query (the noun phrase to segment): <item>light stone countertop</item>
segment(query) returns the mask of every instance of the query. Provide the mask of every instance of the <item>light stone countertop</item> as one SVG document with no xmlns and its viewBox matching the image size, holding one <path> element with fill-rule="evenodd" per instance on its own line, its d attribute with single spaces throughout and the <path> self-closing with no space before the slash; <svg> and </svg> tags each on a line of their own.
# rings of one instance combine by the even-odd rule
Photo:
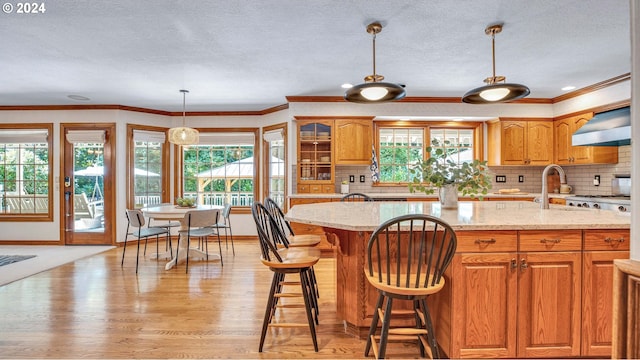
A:
<svg viewBox="0 0 640 360">
<path fill-rule="evenodd" d="M 375 199 L 377 198 L 392 199 L 420 198 L 431 199 L 437 199 L 437 192 L 430 195 L 418 192 L 414 193 L 407 192 L 403 193 L 394 192 L 386 193 L 365 192 L 365 194 Z M 295 194 L 288 195 L 289 198 L 298 198 L 302 199 L 309 198 L 334 198 L 338 199 L 343 197 L 346 194 L 336 193 L 297 193 Z M 534 197 L 539 197 L 541 193 L 532 193 L 498 194 L 493 192 L 483 196 L 485 198 L 489 198 L 493 199 L 498 198 L 519 198 L 528 199 Z M 566 194 L 550 193 L 548 198 L 565 198 L 569 196 L 573 196 L 576 194 Z"/>
<path fill-rule="evenodd" d="M 332 202 L 312 204 L 296 205 L 287 212 L 286 217 L 289 221 L 326 227 L 354 231 L 373 231 L 383 222 L 394 217 L 410 213 L 427 214 L 442 218 L 456 230 L 547 230 L 570 229 L 630 229 L 630 213 L 619 213 L 614 211 L 579 208 L 560 205 L 550 205 L 550 209 L 541 209 L 540 204 L 527 201 L 461 201 L 457 210 L 442 210 L 439 202 Z"/>
</svg>

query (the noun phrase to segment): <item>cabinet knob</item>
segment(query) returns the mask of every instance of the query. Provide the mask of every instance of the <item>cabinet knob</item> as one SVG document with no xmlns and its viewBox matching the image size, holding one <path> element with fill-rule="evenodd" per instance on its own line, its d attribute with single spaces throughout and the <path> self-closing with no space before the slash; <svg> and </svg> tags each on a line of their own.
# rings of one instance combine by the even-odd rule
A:
<svg viewBox="0 0 640 360">
<path fill-rule="evenodd" d="M 522 258 L 524 259 L 521 259 L 520 267 L 522 271 L 525 271 L 528 267 L 528 263 L 527 265 L 526 259 Z"/>
<path fill-rule="evenodd" d="M 512 270 L 514 270 L 518 267 L 517 262 L 518 261 L 514 258 L 512 259 L 511 260 L 511 266 L 510 266 Z"/>
</svg>

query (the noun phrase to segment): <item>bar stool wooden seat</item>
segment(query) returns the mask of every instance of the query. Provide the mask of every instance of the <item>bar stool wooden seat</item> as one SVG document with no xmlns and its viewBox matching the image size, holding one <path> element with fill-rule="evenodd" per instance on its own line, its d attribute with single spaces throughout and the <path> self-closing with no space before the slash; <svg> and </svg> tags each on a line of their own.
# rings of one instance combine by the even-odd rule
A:
<svg viewBox="0 0 640 360">
<path fill-rule="evenodd" d="M 388 341 L 418 340 L 422 358 L 428 351 L 431 358 L 440 358 L 438 346 L 426 299 L 431 295 L 440 291 L 445 285 L 444 272 L 449 265 L 455 252 L 457 239 L 454 230 L 445 222 L 438 218 L 421 214 L 409 214 L 390 219 L 379 226 L 370 237 L 367 248 L 366 262 L 364 271 L 368 281 L 378 292 L 379 296 L 376 304 L 364 354 L 368 356 L 372 348 L 376 358 L 384 358 Z M 394 300 L 410 300 L 411 307 L 393 310 Z M 392 315 L 395 319 L 405 317 L 405 322 L 402 327 L 390 327 Z M 414 319 L 414 325 L 407 327 L 407 315 Z M 382 324 L 380 334 L 376 335 L 379 320 Z"/>
<path fill-rule="evenodd" d="M 268 327 L 290 328 L 295 327 L 309 327 L 315 352 L 318 351 L 315 325 L 318 324 L 317 311 L 318 306 L 311 274 L 311 270 L 320 258 L 320 253 L 317 249 L 301 248 L 279 248 L 276 237 L 280 236 L 273 218 L 268 209 L 259 202 L 255 202 L 252 208 L 252 213 L 258 234 L 261 250 L 261 262 L 273 272 L 273 277 L 264 317 L 259 346 L 259 352 L 262 352 Z M 287 323 L 274 321 L 277 309 L 298 308 L 305 307 L 307 323 Z M 300 281 L 289 282 L 284 279 L 288 274 L 299 274 Z M 300 285 L 300 292 L 285 291 L 285 285 Z M 304 305 L 297 303 L 292 303 L 288 300 L 293 298 L 302 298 Z"/>
<path fill-rule="evenodd" d="M 285 218 L 282 210 L 275 201 L 267 197 L 264 204 L 274 219 L 280 231 L 284 236 L 282 245 L 286 247 L 309 247 L 318 245 L 322 239 L 321 235 L 315 234 L 306 234 L 296 235 L 293 230 L 289 222 Z"/>
</svg>

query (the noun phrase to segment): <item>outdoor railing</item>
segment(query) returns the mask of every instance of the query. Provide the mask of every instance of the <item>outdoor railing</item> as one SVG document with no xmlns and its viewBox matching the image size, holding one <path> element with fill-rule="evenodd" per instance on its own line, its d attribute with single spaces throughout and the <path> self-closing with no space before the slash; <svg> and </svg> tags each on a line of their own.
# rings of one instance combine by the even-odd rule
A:
<svg viewBox="0 0 640 360">
<path fill-rule="evenodd" d="M 254 199 L 253 193 L 225 193 L 219 192 L 217 193 L 209 193 L 201 194 L 202 198 L 202 203 L 206 205 L 224 205 L 228 199 L 232 206 L 252 206 Z M 139 204 L 144 207 L 145 203 L 147 206 L 156 205 L 161 203 L 161 196 L 135 196 L 135 204 Z M 269 196 L 281 206 L 284 202 L 284 192 L 272 192 Z M 192 192 L 183 194 L 185 198 L 197 198 L 199 194 Z"/>
</svg>

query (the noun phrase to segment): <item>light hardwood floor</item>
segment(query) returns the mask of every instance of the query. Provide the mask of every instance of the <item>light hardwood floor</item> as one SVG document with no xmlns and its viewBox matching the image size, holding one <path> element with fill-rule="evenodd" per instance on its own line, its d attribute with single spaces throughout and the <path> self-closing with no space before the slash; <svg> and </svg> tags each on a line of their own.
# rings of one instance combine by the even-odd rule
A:
<svg viewBox="0 0 640 360">
<path fill-rule="evenodd" d="M 363 358 L 364 341 L 345 334 L 341 319 L 337 319 L 335 309 L 335 259 L 325 257 L 315 266 L 320 288 L 320 324 L 317 328 L 319 352 L 314 352 L 308 329 L 269 329 L 263 353 L 257 352 L 260 333 L 272 272 L 260 263 L 258 243 L 253 241 L 236 241 L 236 255 L 223 247 L 224 268 L 219 261 L 191 261 L 187 275 L 183 264 L 176 269 L 164 271 L 165 261 L 152 260 L 149 255 L 156 249 L 151 243 L 146 257 L 141 256 L 139 274 L 135 275 L 135 245 L 127 248 L 124 268 L 120 267 L 121 247 L 20 280 L 0 288 L 0 358 L 270 358 Z M 413 358 L 420 356 L 415 345 L 391 344 L 387 352 L 388 357 Z M 285 309 L 278 317 L 305 323 L 304 309 Z M 210 242 L 210 252 L 218 253 L 217 243 Z"/>
</svg>

